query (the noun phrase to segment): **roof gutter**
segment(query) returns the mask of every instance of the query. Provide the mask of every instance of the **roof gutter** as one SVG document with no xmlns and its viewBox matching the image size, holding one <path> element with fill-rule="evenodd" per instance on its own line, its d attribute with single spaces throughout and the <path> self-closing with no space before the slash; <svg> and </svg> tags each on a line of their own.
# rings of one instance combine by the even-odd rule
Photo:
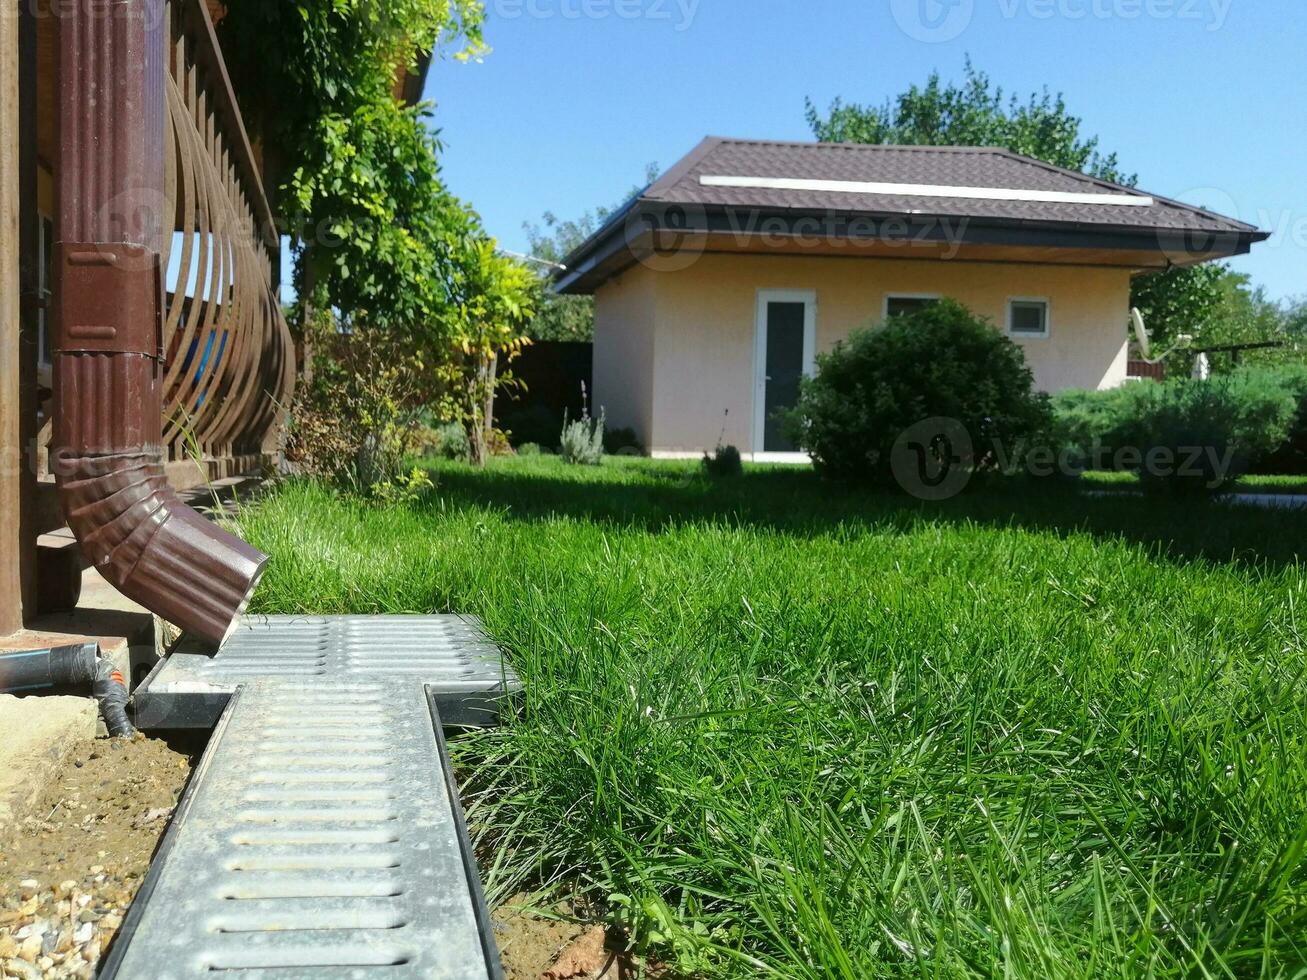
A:
<svg viewBox="0 0 1307 980">
<path fill-rule="evenodd" d="M 213 644 L 221 645 L 252 594 L 268 557 L 189 509 L 167 484 L 162 429 L 164 292 L 161 247 L 175 217 L 164 192 L 166 24 L 156 0 L 123 0 L 106 8 L 99 0 L 77 0 L 60 22 L 59 124 L 62 153 L 59 181 L 60 213 L 55 252 L 54 436 L 52 461 L 64 514 L 85 555 L 120 592 L 183 629 Z"/>
</svg>

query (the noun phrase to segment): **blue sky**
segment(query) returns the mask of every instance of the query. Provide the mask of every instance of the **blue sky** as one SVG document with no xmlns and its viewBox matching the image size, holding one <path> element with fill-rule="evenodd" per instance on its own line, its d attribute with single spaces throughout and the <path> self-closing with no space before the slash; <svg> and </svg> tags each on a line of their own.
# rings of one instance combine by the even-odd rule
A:
<svg viewBox="0 0 1307 980">
<path fill-rule="evenodd" d="M 621 199 L 653 162 L 666 169 L 705 135 L 790 139 L 810 138 L 803 116 L 805 95 L 823 107 L 833 98 L 878 103 L 938 68 L 947 78 L 960 76 L 966 55 L 1007 89 L 1022 94 L 1045 86 L 1064 93 L 1069 106 L 1149 191 L 1211 207 L 1277 233 L 1234 264 L 1278 298 L 1307 293 L 1307 74 L 1303 69 L 1307 6 L 1302 0 L 664 0 L 487 0 L 486 38 L 493 49 L 482 63 L 436 62 L 425 95 L 437 104 L 433 125 L 442 131 L 446 180 L 453 191 L 473 204 L 506 249 L 525 249 L 522 223 L 551 210 L 564 218 Z"/>
</svg>

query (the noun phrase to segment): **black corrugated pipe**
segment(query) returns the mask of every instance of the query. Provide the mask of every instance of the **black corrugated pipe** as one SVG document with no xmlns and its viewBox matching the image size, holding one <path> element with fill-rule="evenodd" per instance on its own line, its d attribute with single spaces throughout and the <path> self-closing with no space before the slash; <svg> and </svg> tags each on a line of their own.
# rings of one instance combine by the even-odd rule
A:
<svg viewBox="0 0 1307 980">
<path fill-rule="evenodd" d="M 114 737 L 132 737 L 136 732 L 126 716 L 128 693 L 124 679 L 111 661 L 100 658 L 97 643 L 86 643 L 10 654 L 0 655 L 0 693 L 9 694 L 66 686 L 75 687 L 90 686 L 110 735 Z"/>
<path fill-rule="evenodd" d="M 163 279 L 160 259 L 163 236 L 171 233 L 174 216 L 164 193 L 166 18 L 159 16 L 159 0 L 72 0 L 60 22 L 60 215 L 55 253 L 56 335 L 54 365 L 55 430 L 51 458 L 66 519 L 87 557 L 120 592 L 188 632 L 218 646 L 226 638 L 254 589 L 268 557 L 189 509 L 167 485 L 162 435 Z"/>
</svg>

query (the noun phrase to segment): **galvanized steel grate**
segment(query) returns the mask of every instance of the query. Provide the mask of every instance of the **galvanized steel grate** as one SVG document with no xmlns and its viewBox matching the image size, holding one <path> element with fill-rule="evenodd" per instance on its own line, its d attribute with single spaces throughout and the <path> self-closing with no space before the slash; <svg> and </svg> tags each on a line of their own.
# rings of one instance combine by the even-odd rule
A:
<svg viewBox="0 0 1307 980">
<path fill-rule="evenodd" d="M 242 683 L 260 679 L 334 678 L 344 683 L 358 678 L 419 677 L 430 685 L 446 725 L 473 726 L 493 723 L 500 699 L 521 692 L 521 683 L 473 617 L 433 616 L 246 617 L 217 654 L 208 653 L 202 645 L 183 642 L 135 693 L 136 725 L 144 729 L 213 727 L 231 693 Z"/>
<path fill-rule="evenodd" d="M 185 687 L 226 699 L 221 718 L 103 975 L 168 980 L 223 971 L 250 978 L 350 977 L 436 977 L 483 980 L 501 975 L 440 734 L 439 691 L 461 690 L 475 699 L 498 697 L 515 685 L 475 622 L 454 617 L 335 618 L 250 620 L 213 659 L 179 649 L 150 681 L 157 697 L 185 697 Z M 494 664 L 498 687 L 486 686 Z"/>
</svg>

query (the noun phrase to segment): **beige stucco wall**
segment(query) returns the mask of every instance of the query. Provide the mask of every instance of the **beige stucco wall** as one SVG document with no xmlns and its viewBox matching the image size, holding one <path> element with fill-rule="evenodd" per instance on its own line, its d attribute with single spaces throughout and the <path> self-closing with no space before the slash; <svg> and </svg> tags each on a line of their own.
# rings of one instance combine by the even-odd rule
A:
<svg viewBox="0 0 1307 980">
<path fill-rule="evenodd" d="M 1005 330 L 1009 297 L 1046 297 L 1050 304 L 1050 337 L 1015 339 L 1025 352 L 1040 390 L 1111 387 L 1125 382 L 1130 275 L 1127 270 L 1083 267 L 765 255 L 706 255 L 687 270 L 654 273 L 639 266 L 599 289 L 596 299 L 595 383 L 597 400 L 606 405 L 612 425 L 633 425 L 651 450 L 662 453 L 695 452 L 713 447 L 720 436 L 747 453 L 753 451 L 754 338 L 758 289 L 816 290 L 816 349 L 823 352 L 855 328 L 879 322 L 889 293 L 935 293 L 955 298 Z"/>
<path fill-rule="evenodd" d="M 657 305 L 655 272 L 636 266 L 605 284 L 595 295 L 596 326 L 593 353 L 593 375 L 592 412 L 604 411 L 609 429 L 632 427 L 646 447 L 652 446 L 655 322 Z"/>
</svg>

